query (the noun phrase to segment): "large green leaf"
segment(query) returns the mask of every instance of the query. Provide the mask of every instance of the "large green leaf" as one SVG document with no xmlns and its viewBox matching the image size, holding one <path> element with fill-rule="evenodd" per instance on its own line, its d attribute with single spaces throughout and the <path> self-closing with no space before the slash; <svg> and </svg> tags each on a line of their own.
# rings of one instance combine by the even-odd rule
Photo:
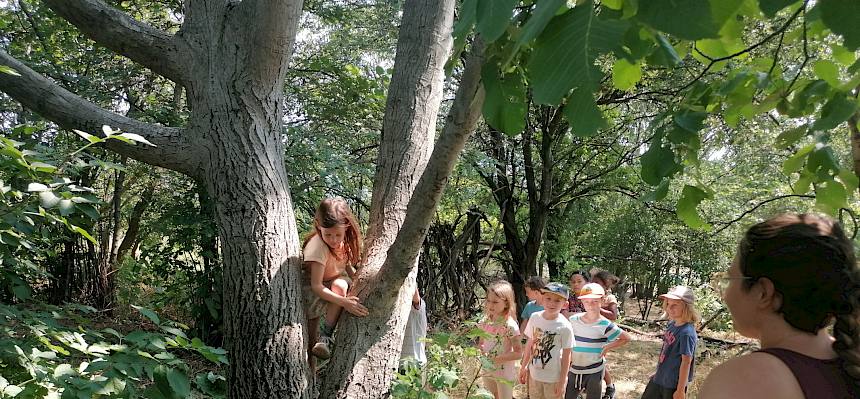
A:
<svg viewBox="0 0 860 399">
<path fill-rule="evenodd" d="M 591 136 L 597 133 L 599 129 L 606 127 L 606 122 L 601 111 L 598 107 L 591 91 L 580 89 L 576 89 L 570 96 L 564 112 L 571 126 L 573 133 L 581 137 L 586 137 Z"/>
<path fill-rule="evenodd" d="M 642 168 L 641 175 L 644 181 L 652 186 L 656 186 L 662 182 L 664 177 L 670 176 L 679 170 L 679 165 L 675 162 L 674 155 L 671 149 L 664 147 L 661 140 L 655 138 L 647 152 L 642 156 L 641 161 Z"/>
<path fill-rule="evenodd" d="M 676 213 L 679 218 L 692 228 L 706 230 L 710 230 L 711 225 L 704 221 L 698 213 L 696 207 L 705 199 L 712 198 L 711 194 L 695 186 L 685 185 L 682 191 L 682 195 L 677 204 Z"/>
<path fill-rule="evenodd" d="M 454 26 L 453 33 L 453 37 L 460 39 L 465 37 L 475 23 L 476 17 L 476 12 L 477 0 L 463 0 L 458 19 Z"/>
<path fill-rule="evenodd" d="M 671 34 L 682 39 L 695 40 L 707 38 L 717 38 L 720 30 L 728 19 L 736 14 L 743 0 L 649 0 L 639 2 L 639 9 L 636 18 L 655 29 Z"/>
<path fill-rule="evenodd" d="M 189 397 L 191 390 L 189 378 L 183 371 L 175 368 L 170 368 L 167 372 L 167 377 L 169 384 L 176 396 L 183 398 Z"/>
<path fill-rule="evenodd" d="M 834 32 L 843 36 L 844 40 L 843 45 L 850 50 L 857 50 L 860 46 L 860 1 L 854 0 L 819 0 L 822 21 Z"/>
<path fill-rule="evenodd" d="M 515 44 L 513 54 L 523 45 L 536 38 L 545 28 L 550 20 L 555 16 L 559 9 L 566 4 L 566 0 L 542 0 L 537 3 L 534 11 L 524 25 L 522 30 Z"/>
<path fill-rule="evenodd" d="M 519 0 L 478 0 L 476 7 L 476 29 L 481 35 L 486 42 L 492 42 L 499 38 L 505 31 L 510 23 L 514 8 Z"/>
<path fill-rule="evenodd" d="M 847 207 L 847 198 L 848 194 L 846 189 L 841 183 L 834 180 L 829 180 L 817 185 L 815 191 L 816 199 L 816 206 L 823 211 L 834 215 L 840 208 Z"/>
<path fill-rule="evenodd" d="M 759 6 L 762 12 L 769 18 L 773 18 L 777 12 L 790 5 L 799 1 L 800 0 L 759 0 Z"/>
<path fill-rule="evenodd" d="M 628 27 L 628 22 L 613 20 L 602 20 L 594 14 L 591 2 L 587 2 L 553 19 L 537 40 L 534 52 L 528 64 L 529 75 L 531 79 L 535 102 L 542 104 L 557 105 L 574 87 L 594 92 L 602 77 L 601 70 L 594 65 L 595 59 L 601 54 L 609 52 L 619 48 L 622 38 Z"/>
<path fill-rule="evenodd" d="M 632 63 L 626 59 L 622 58 L 616 61 L 613 67 L 612 75 L 613 85 L 620 90 L 629 90 L 641 79 L 642 75 L 641 63 Z"/>
<path fill-rule="evenodd" d="M 857 100 L 845 93 L 840 92 L 836 92 L 832 98 L 822 108 L 820 118 L 813 123 L 812 130 L 828 130 L 834 128 L 852 116 L 858 107 Z"/>
<path fill-rule="evenodd" d="M 517 68 L 511 73 L 501 78 L 495 62 L 487 62 L 482 69 L 482 79 L 486 94 L 482 110 L 486 122 L 491 126 L 511 136 L 521 133 L 525 125 L 527 109 L 526 104 L 526 92 L 523 77 Z"/>
</svg>

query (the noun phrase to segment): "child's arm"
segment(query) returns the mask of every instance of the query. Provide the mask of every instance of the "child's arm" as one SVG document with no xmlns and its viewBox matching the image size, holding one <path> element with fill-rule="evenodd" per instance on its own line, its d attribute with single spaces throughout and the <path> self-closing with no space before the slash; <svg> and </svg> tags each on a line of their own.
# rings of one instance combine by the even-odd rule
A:
<svg viewBox="0 0 860 399">
<path fill-rule="evenodd" d="M 610 303 L 604 306 L 606 307 L 601 307 L 600 311 L 601 315 L 612 321 L 616 320 L 618 316 L 618 311 L 616 303 Z"/>
<path fill-rule="evenodd" d="M 529 319 L 527 318 L 523 319 L 522 320 L 520 330 L 520 334 L 523 335 L 525 335 L 525 333 Z"/>
<path fill-rule="evenodd" d="M 352 296 L 341 296 L 322 284 L 325 267 L 322 263 L 312 261 L 310 262 L 305 262 L 305 268 L 311 272 L 310 283 L 312 291 L 322 299 L 327 302 L 336 304 L 356 316 L 367 316 L 368 312 L 367 308 L 360 303 L 358 297 Z"/>
<path fill-rule="evenodd" d="M 563 348 L 562 353 L 560 375 L 555 388 L 555 394 L 560 397 L 565 393 L 567 382 L 568 375 L 568 371 L 570 367 L 571 359 L 571 348 Z"/>
<path fill-rule="evenodd" d="M 692 361 L 692 356 L 688 355 L 681 355 L 681 362 L 679 372 L 679 377 L 677 386 L 675 391 L 673 395 L 673 399 L 686 399 L 686 387 L 688 380 L 690 368 Z"/>
<path fill-rule="evenodd" d="M 494 359 L 494 363 L 499 363 L 517 360 L 522 358 L 522 346 L 520 338 L 518 335 L 513 335 L 505 337 L 506 347 L 510 347 L 510 350 L 501 354 L 497 355 Z"/>
<path fill-rule="evenodd" d="M 605 356 L 609 351 L 621 347 L 625 345 L 630 341 L 630 337 L 627 333 L 622 331 L 618 337 L 618 338 L 603 347 L 601 354 L 601 357 Z"/>
<path fill-rule="evenodd" d="M 533 350 L 534 342 L 533 338 L 529 338 L 526 344 L 525 351 L 524 350 L 520 366 L 519 380 L 521 384 L 527 383 L 528 379 L 528 365 L 531 363 L 533 355 Z"/>
</svg>

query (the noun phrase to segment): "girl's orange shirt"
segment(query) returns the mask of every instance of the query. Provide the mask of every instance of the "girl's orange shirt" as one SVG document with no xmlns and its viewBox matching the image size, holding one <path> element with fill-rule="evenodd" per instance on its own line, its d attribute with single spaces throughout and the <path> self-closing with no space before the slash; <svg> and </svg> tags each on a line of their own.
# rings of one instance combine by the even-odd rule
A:
<svg viewBox="0 0 860 399">
<path fill-rule="evenodd" d="M 323 275 L 323 281 L 329 281 L 346 274 L 346 256 L 342 253 L 340 257 L 336 256 L 325 243 L 319 235 L 314 235 L 305 246 L 303 253 L 303 258 L 304 262 L 316 262 L 325 265 L 325 269 Z"/>
</svg>

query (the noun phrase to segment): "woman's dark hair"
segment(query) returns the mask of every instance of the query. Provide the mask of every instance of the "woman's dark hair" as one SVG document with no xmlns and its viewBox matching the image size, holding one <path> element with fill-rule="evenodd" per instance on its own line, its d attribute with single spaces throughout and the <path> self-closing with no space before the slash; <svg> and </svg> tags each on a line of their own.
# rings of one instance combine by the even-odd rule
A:
<svg viewBox="0 0 860 399">
<path fill-rule="evenodd" d="M 783 214 L 750 227 L 739 244 L 737 260 L 741 273 L 750 278 L 744 282 L 745 289 L 749 289 L 763 277 L 772 281 L 776 291 L 783 297 L 779 311 L 790 325 L 802 331 L 815 334 L 835 319 L 833 348 L 844 362 L 847 371 L 854 379 L 860 379 L 860 328 L 858 318 L 860 307 L 860 270 L 857 266 L 853 246 L 838 223 L 829 218 L 808 214 Z"/>
<path fill-rule="evenodd" d="M 538 276 L 530 276 L 525 282 L 524 286 L 533 290 L 540 290 L 544 288 L 546 284 L 542 278 Z"/>
</svg>

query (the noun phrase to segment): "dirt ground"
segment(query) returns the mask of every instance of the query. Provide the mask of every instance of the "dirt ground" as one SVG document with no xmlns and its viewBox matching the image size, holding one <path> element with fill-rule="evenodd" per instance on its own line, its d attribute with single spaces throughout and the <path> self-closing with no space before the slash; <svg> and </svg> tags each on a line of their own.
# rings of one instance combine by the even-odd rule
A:
<svg viewBox="0 0 860 399">
<path fill-rule="evenodd" d="M 639 399 L 651 374 L 655 372 L 657 360 L 661 346 L 661 341 L 659 337 L 630 333 L 632 339 L 630 343 L 624 347 L 609 353 L 607 359 L 616 388 L 616 399 Z M 699 387 L 711 369 L 728 359 L 749 351 L 754 348 L 748 344 L 725 349 L 717 345 L 707 344 L 700 339 L 694 370 L 694 379 L 692 385 L 688 391 L 688 398 L 696 398 Z M 733 333 L 717 333 L 706 330 L 702 335 L 718 338 L 730 341 L 744 341 L 743 337 Z M 513 396 L 518 399 L 527 399 L 526 386 L 517 384 Z M 468 371 L 464 375 L 474 375 L 478 367 L 477 361 L 465 366 Z M 464 387 L 452 397 L 459 398 L 465 398 L 465 386 Z M 635 315 L 635 309 L 630 309 L 633 313 L 626 313 Z"/>
</svg>

